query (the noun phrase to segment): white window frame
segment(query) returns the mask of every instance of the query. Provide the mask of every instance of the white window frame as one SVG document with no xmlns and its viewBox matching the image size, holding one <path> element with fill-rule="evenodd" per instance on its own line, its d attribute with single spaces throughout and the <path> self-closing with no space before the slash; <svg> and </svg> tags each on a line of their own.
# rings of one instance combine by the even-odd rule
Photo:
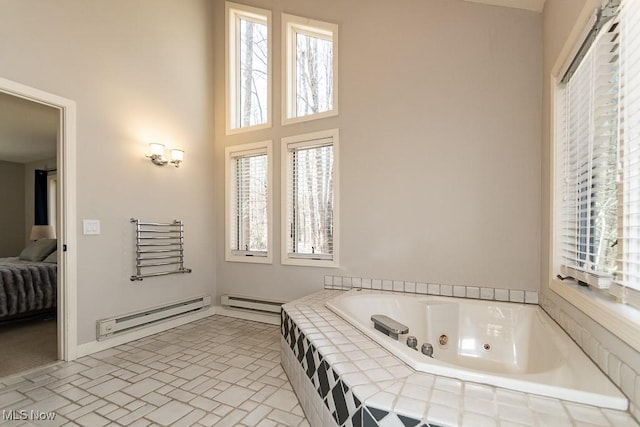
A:
<svg viewBox="0 0 640 427">
<path fill-rule="evenodd" d="M 330 117 L 338 115 L 338 56 L 338 25 L 330 23 L 282 13 L 282 124 L 285 125 Z M 332 92 L 333 98 L 332 102 L 333 108 L 323 112 L 301 116 L 297 116 L 297 108 L 296 104 L 297 90 L 295 77 L 296 73 L 296 37 L 298 33 L 327 40 L 331 40 L 333 44 L 333 87 Z"/>
<path fill-rule="evenodd" d="M 226 107 L 226 134 L 228 135 L 264 129 L 272 127 L 272 33 L 272 15 L 271 11 L 230 2 L 226 2 L 225 35 L 226 33 L 225 54 L 226 73 L 225 85 Z M 266 123 L 252 126 L 242 127 L 237 123 L 240 119 L 238 111 L 240 94 L 238 88 L 239 75 L 237 54 L 239 50 L 239 30 L 236 24 L 238 19 L 244 19 L 256 22 L 261 22 L 266 20 L 267 30 L 267 118 Z"/>
<path fill-rule="evenodd" d="M 339 244 L 340 240 L 339 213 L 339 202 L 340 198 L 339 191 L 339 129 L 332 129 L 312 133 L 282 138 L 281 143 L 281 230 L 281 264 L 286 265 L 322 267 L 328 267 L 335 268 L 339 267 Z M 333 251 L 331 259 L 324 259 L 305 254 L 299 254 L 295 256 L 291 256 L 288 251 L 290 236 L 291 213 L 288 204 L 289 183 L 292 171 L 289 166 L 288 158 L 289 148 L 294 146 L 297 148 L 317 145 L 318 141 L 331 138 L 333 146 Z"/>
<path fill-rule="evenodd" d="M 588 30 L 594 22 L 592 5 L 586 4 L 580 15 L 580 19 L 576 24 L 562 51 L 563 53 L 552 69 L 550 81 L 550 187 L 551 195 L 549 208 L 550 232 L 549 271 L 548 281 L 550 290 L 557 294 L 636 350 L 640 352 L 640 308 L 640 298 L 636 291 L 628 289 L 629 295 L 615 295 L 621 291 L 620 287 L 613 286 L 608 290 L 599 290 L 578 285 L 575 280 L 562 280 L 558 277 L 561 270 L 561 251 L 560 246 L 561 224 L 562 189 L 558 182 L 562 178 L 557 155 L 559 139 L 556 134 L 558 97 L 560 93 L 560 81 L 586 37 Z M 621 304 L 620 300 L 627 298 L 629 304 Z"/>
<path fill-rule="evenodd" d="M 273 244 L 273 187 L 272 183 L 273 169 L 272 141 L 269 140 L 260 142 L 231 146 L 225 148 L 225 224 L 225 261 L 267 264 L 272 264 Z M 234 181 L 234 158 L 245 155 L 258 154 L 263 153 L 267 155 L 267 248 L 266 255 L 256 253 L 249 251 L 237 251 L 232 249 L 232 243 L 231 230 L 233 229 L 231 221 L 234 221 L 234 214 L 235 192 L 232 184 Z"/>
</svg>

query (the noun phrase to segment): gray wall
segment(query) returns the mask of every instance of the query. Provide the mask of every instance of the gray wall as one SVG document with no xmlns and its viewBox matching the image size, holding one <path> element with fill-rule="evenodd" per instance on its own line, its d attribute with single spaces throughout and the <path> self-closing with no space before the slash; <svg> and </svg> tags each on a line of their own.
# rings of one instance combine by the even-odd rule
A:
<svg viewBox="0 0 640 427">
<path fill-rule="evenodd" d="M 458 285 L 472 285 L 537 291 L 539 282 L 540 150 L 542 67 L 542 16 L 537 13 L 449 0 L 294 1 L 252 0 L 249 4 L 274 11 L 273 128 L 235 135 L 225 136 L 224 61 L 224 1 L 215 1 L 214 41 L 216 142 L 215 193 L 224 194 L 224 146 L 273 139 L 275 162 L 274 185 L 274 265 L 256 265 L 224 261 L 224 205 L 220 196 L 216 208 L 218 244 L 217 293 L 234 292 L 289 300 L 323 288 L 323 275 L 370 277 Z M 280 265 L 280 160 L 280 138 L 328 128 L 340 128 L 340 187 L 341 265 L 339 269 L 284 266 Z M 281 11 L 339 24 L 339 116 L 300 124 L 281 126 Z"/>
<path fill-rule="evenodd" d="M 3 77 L 75 100 L 78 106 L 78 176 L 77 195 L 79 344 L 95 339 L 95 320 L 202 293 L 238 292 L 289 300 L 322 288 L 324 274 L 538 290 L 539 275 L 541 56 L 541 15 L 536 13 L 449 0 L 349 1 L 332 0 L 317 2 L 254 0 L 250 4 L 274 10 L 274 128 L 228 137 L 224 135 L 224 1 L 216 0 L 57 1 L 5 0 L 0 18 L 0 69 Z M 339 269 L 281 266 L 280 261 L 280 138 L 337 126 L 341 133 L 341 265 Z M 281 11 L 340 24 L 340 116 L 284 127 L 280 124 L 280 16 Z M 275 264 L 266 266 L 224 262 L 224 146 L 273 139 L 276 159 L 274 182 Z M 131 283 L 133 235 L 129 217 L 158 220 L 184 219 L 186 226 L 186 259 L 194 274 Z M 186 151 L 182 168 L 153 166 L 144 156 L 147 142 L 154 139 Z M 81 219 L 101 219 L 101 236 L 82 236 Z"/>
<path fill-rule="evenodd" d="M 0 76 L 77 101 L 77 219 L 78 247 L 72 249 L 78 253 L 78 344 L 95 340 L 95 322 L 99 319 L 201 294 L 213 294 L 215 289 L 215 221 L 213 173 L 211 58 L 211 17 L 208 0 L 175 1 L 171 0 L 61 0 L 53 2 L 34 0 L 3 0 L 0 18 Z M 129 221 L 131 217 L 157 221 L 184 220 L 186 232 L 185 248 L 186 266 L 193 268 L 193 274 L 168 276 L 134 283 L 128 279 L 133 272 L 133 228 Z M 155 166 L 144 156 L 148 142 L 154 140 L 185 150 L 185 161 L 181 168 Z M 82 236 L 81 219 L 101 219 L 102 235 Z"/>
<path fill-rule="evenodd" d="M 0 257 L 7 257 L 18 256 L 25 245 L 25 168 L 23 164 L 3 161 L 0 161 L 0 198 L 2 207 L 0 210 Z"/>
</svg>

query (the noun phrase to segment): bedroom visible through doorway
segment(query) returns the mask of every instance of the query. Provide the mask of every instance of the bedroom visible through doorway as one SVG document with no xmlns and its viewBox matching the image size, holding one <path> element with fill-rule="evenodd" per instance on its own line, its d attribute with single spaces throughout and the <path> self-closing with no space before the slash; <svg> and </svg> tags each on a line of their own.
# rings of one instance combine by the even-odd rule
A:
<svg viewBox="0 0 640 427">
<path fill-rule="evenodd" d="M 76 141 L 77 125 L 76 102 L 70 99 L 4 78 L 0 76 L 0 92 L 57 109 L 59 122 L 56 151 L 57 165 L 56 208 L 57 264 L 57 287 L 56 304 L 58 359 L 67 361 L 74 360 L 77 356 L 77 233 L 75 225 L 76 221 Z"/>
<path fill-rule="evenodd" d="M 61 118 L 60 109 L 0 91 L 0 196 L 4 207 L 0 213 L 0 283 L 0 343 L 3 350 L 0 354 L 0 377 L 31 369 L 58 360 L 57 296 L 58 292 L 58 246 L 56 220 L 58 216 L 57 187 L 58 147 Z"/>
</svg>

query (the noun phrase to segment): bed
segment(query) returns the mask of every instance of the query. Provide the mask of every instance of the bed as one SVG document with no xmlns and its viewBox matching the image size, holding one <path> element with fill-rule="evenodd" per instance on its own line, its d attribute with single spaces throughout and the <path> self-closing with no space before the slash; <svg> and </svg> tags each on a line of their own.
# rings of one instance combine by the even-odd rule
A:
<svg viewBox="0 0 640 427">
<path fill-rule="evenodd" d="M 57 256 L 55 239 L 41 239 L 27 246 L 18 257 L 0 258 L 0 322 L 42 314 L 55 312 L 57 297 Z M 50 242 L 42 242 L 46 240 Z"/>
</svg>

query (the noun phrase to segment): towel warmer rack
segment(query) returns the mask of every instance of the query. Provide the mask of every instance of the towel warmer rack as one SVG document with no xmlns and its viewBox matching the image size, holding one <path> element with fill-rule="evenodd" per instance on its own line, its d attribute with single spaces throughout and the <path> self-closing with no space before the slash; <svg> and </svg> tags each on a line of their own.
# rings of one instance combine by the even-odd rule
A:
<svg viewBox="0 0 640 427">
<path fill-rule="evenodd" d="M 145 278 L 172 274 L 191 273 L 191 269 L 184 267 L 184 226 L 182 221 L 176 220 L 170 223 L 144 222 L 132 217 L 130 222 L 136 225 L 136 274 L 130 277 L 130 281 L 141 281 Z M 176 269 L 166 270 L 174 265 Z"/>
</svg>

